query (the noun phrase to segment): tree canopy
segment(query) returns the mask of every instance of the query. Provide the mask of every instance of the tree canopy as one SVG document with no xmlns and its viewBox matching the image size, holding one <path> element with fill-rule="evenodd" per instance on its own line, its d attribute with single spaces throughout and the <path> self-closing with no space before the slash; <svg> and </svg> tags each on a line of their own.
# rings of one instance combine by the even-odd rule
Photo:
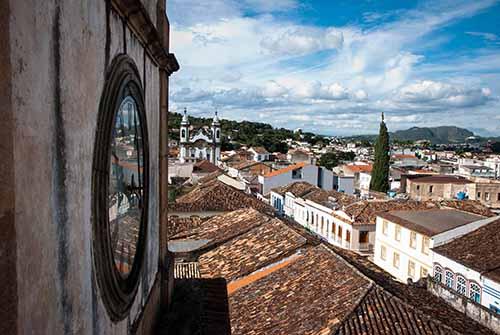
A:
<svg viewBox="0 0 500 335">
<path fill-rule="evenodd" d="M 352 152 L 330 152 L 322 155 L 318 161 L 318 165 L 322 166 L 328 169 L 331 169 L 337 166 L 341 163 L 345 161 L 350 161 L 354 160 L 355 156 L 356 155 Z"/>
</svg>

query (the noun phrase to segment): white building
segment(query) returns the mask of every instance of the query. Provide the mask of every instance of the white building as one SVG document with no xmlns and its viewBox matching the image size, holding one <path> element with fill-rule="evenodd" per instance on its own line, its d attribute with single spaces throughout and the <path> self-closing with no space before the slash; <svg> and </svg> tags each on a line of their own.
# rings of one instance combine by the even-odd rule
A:
<svg viewBox="0 0 500 335">
<path fill-rule="evenodd" d="M 202 127 L 196 130 L 190 126 L 188 115 L 185 109 L 181 124 L 180 133 L 179 156 L 180 163 L 189 162 L 193 162 L 197 160 L 206 160 L 216 165 L 219 163 L 221 156 L 221 127 L 219 119 L 216 111 L 211 127 Z"/>
<path fill-rule="evenodd" d="M 271 189 L 291 184 L 295 182 L 306 182 L 326 190 L 330 190 L 333 189 L 333 173 L 325 168 L 314 165 L 310 165 L 305 163 L 299 163 L 267 173 L 263 175 L 259 176 L 259 182 L 261 186 L 261 194 L 265 196 L 268 195 Z"/>
<path fill-rule="evenodd" d="M 432 272 L 433 260 L 433 253 L 431 249 L 470 232 L 492 221 L 490 218 L 453 209 L 431 209 L 427 210 L 406 210 L 392 211 L 378 214 L 376 225 L 375 247 L 374 262 L 379 266 L 399 280 L 406 283 L 408 279 L 416 281 Z"/>
<path fill-rule="evenodd" d="M 500 156 L 493 156 L 488 158 L 484 161 L 484 165 L 487 167 L 491 168 L 495 175 L 495 178 L 500 178 Z"/>
<path fill-rule="evenodd" d="M 495 314 L 500 315 L 500 218 L 470 233 L 443 245 L 433 248 L 434 255 L 433 262 L 433 280 L 449 290 L 467 299 L 465 303 L 472 301 L 489 309 Z M 443 299 L 448 300 L 448 294 L 439 294 Z M 464 305 L 464 301 L 459 304 Z"/>
<path fill-rule="evenodd" d="M 257 162 L 260 162 L 269 161 L 270 157 L 270 153 L 263 147 L 251 147 L 248 151 L 252 153 L 253 160 Z"/>
</svg>

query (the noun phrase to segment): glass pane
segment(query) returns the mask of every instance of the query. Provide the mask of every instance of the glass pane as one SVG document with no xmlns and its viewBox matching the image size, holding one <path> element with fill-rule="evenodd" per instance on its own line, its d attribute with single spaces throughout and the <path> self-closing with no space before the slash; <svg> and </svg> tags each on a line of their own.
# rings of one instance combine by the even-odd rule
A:
<svg viewBox="0 0 500 335">
<path fill-rule="evenodd" d="M 134 260 L 139 233 L 142 213 L 142 205 L 144 181 L 143 169 L 144 153 L 140 121 L 136 103 L 132 97 L 128 96 L 122 101 L 115 119 L 111 145 L 111 155 L 108 204 L 109 204 L 109 212 L 110 232 L 115 264 L 117 268 L 124 277 L 130 272 Z"/>
</svg>

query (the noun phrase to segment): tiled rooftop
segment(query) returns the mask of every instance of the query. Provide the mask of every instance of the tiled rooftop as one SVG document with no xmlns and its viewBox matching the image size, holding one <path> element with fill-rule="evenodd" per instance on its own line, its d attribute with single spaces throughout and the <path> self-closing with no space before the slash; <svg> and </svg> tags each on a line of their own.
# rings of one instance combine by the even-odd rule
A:
<svg viewBox="0 0 500 335">
<path fill-rule="evenodd" d="M 411 179 L 412 183 L 425 183 L 446 184 L 450 183 L 455 184 L 466 184 L 471 183 L 473 182 L 463 177 L 457 176 L 440 175 L 436 175 L 434 176 L 425 176 L 417 178 Z"/>
<path fill-rule="evenodd" d="M 214 179 L 197 186 L 190 192 L 178 198 L 175 203 L 171 204 L 170 211 L 187 212 L 218 211 L 231 211 L 243 208 L 254 208 L 266 213 L 273 213 L 273 208 L 259 200 L 232 187 L 216 179 Z"/>
<path fill-rule="evenodd" d="M 300 197 L 309 192 L 313 190 L 319 189 L 319 188 L 309 183 L 305 182 L 296 182 L 291 184 L 290 184 L 272 189 L 273 192 L 283 195 L 285 195 L 285 193 L 289 192 L 296 196 L 296 197 Z"/>
<path fill-rule="evenodd" d="M 212 241 L 197 252 L 200 271 L 202 281 L 223 278 L 227 281 L 226 291 L 229 296 L 229 316 L 233 335 L 284 334 L 493 334 L 489 330 L 469 319 L 423 288 L 394 281 L 391 276 L 360 255 L 325 244 L 316 237 L 294 222 L 272 218 L 253 209 L 243 209 L 211 218 L 198 227 L 173 238 L 206 239 Z M 430 201 L 426 206 L 436 208 L 442 205 Z M 370 210 L 375 212 L 383 201 Z M 359 215 L 367 215 L 361 210 Z"/>
<path fill-rule="evenodd" d="M 369 201 L 367 200 L 354 203 L 344 209 L 345 213 L 353 218 L 354 218 L 354 225 L 372 224 L 376 224 L 376 217 L 379 213 L 391 211 L 408 211 L 423 210 L 445 208 L 452 208 L 471 213 L 489 217 L 494 215 L 488 208 L 477 201 L 466 200 L 462 201 L 430 201 L 422 202 L 411 200 Z"/>
<path fill-rule="evenodd" d="M 358 274 L 344 262 L 323 246 L 307 248 L 297 259 L 286 266 L 252 283 L 237 290 L 229 296 L 231 326 L 233 335 L 276 334 L 300 335 L 313 334 L 329 334 L 333 326 L 341 322 L 355 307 L 362 296 L 366 293 L 370 286 L 369 280 Z"/>
<path fill-rule="evenodd" d="M 432 250 L 437 253 L 442 255 L 454 261 L 474 270 L 491 279 L 500 282 L 500 218 L 470 233 L 443 245 L 437 247 Z"/>
<path fill-rule="evenodd" d="M 485 218 L 485 217 L 453 209 L 431 209 L 429 210 L 400 210 L 381 213 L 380 216 L 392 222 L 394 222 L 409 229 L 430 237 Z"/>
<path fill-rule="evenodd" d="M 347 206 L 359 201 L 359 199 L 353 196 L 333 190 L 327 191 L 318 188 L 318 189 L 308 193 L 304 197 L 304 199 L 309 200 L 334 210 Z"/>
<path fill-rule="evenodd" d="M 278 170 L 270 172 L 264 175 L 266 177 L 271 177 L 275 176 L 292 171 L 297 169 L 302 168 L 307 165 L 306 163 L 302 162 L 301 162 Z"/>
<path fill-rule="evenodd" d="M 341 325 L 334 334 L 339 335 L 380 334 L 416 334 L 421 335 L 432 334 L 461 334 L 440 323 L 433 320 L 433 318 L 408 305 L 398 298 L 385 291 L 379 287 L 373 287 L 351 314 Z"/>
<path fill-rule="evenodd" d="M 199 259 L 202 277 L 212 278 L 223 277 L 229 282 L 241 276 L 247 275 L 288 255 L 306 243 L 306 239 L 287 227 L 284 223 L 279 220 L 275 219 L 229 241 L 202 255 Z"/>
<path fill-rule="evenodd" d="M 223 243 L 229 240 L 265 223 L 271 222 L 272 218 L 253 209 L 249 208 L 247 209 L 242 209 L 221 215 L 216 216 L 209 219 L 199 226 L 176 235 L 172 236 L 172 239 L 183 239 L 210 240 L 210 246 L 219 243 Z"/>
</svg>

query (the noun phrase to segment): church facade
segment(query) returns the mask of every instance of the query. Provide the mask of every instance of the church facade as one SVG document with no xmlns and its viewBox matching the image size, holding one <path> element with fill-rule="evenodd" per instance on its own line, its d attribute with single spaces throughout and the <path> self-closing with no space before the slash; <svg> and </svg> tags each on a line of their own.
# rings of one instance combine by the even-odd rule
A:
<svg viewBox="0 0 500 335">
<path fill-rule="evenodd" d="M 198 160 L 206 160 L 216 165 L 217 165 L 220 160 L 221 154 L 221 125 L 217 113 L 217 111 L 210 127 L 206 126 L 196 129 L 190 125 L 189 118 L 185 109 L 181 124 L 180 131 L 179 154 L 179 159 L 181 163 L 190 162 L 194 162 Z"/>
</svg>

